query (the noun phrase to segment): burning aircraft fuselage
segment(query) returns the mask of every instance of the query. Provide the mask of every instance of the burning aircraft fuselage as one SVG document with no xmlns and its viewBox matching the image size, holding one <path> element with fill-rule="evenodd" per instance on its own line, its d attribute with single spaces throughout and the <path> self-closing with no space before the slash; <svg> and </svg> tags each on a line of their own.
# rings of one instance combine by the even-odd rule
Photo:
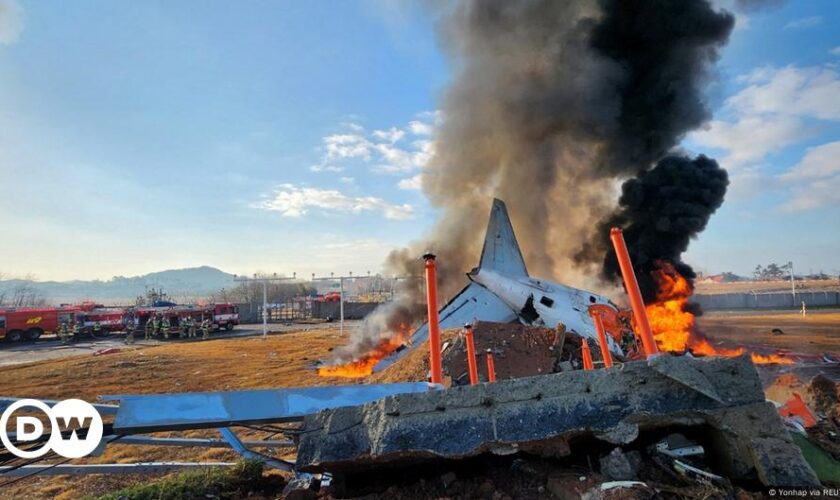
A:
<svg viewBox="0 0 840 500">
<path fill-rule="evenodd" d="M 597 342 L 597 335 L 593 321 L 589 313 L 589 306 L 596 304 L 613 305 L 606 297 L 584 290 L 573 288 L 565 285 L 531 277 L 511 277 L 494 271 L 479 268 L 468 274 L 471 281 L 482 286 L 494 294 L 513 310 L 518 311 L 518 318 L 521 323 L 553 327 L 561 323 L 569 330 Z M 611 338 L 607 338 L 611 349 L 615 353 L 622 354 L 621 348 Z"/>
<path fill-rule="evenodd" d="M 595 305 L 615 307 L 607 298 L 597 294 L 529 276 L 504 203 L 497 199 L 493 202 L 479 266 L 466 275 L 471 282 L 439 311 L 439 321 L 441 328 L 456 328 L 477 320 L 501 322 L 516 322 L 553 327 L 561 323 L 570 331 L 597 342 L 597 333 L 592 319 L 589 314 L 589 307 Z M 406 346 L 381 359 L 372 370 L 379 371 L 399 360 L 414 347 L 424 342 L 429 334 L 428 325 L 424 324 L 414 332 Z M 612 338 L 608 338 L 610 350 L 619 355 L 623 355 L 621 348 Z"/>
</svg>

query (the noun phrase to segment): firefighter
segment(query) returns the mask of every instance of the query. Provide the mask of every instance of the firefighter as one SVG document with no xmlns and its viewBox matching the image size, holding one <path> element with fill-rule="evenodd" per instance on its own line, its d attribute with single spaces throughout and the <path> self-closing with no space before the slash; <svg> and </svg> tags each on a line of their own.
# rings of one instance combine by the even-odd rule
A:
<svg viewBox="0 0 840 500">
<path fill-rule="evenodd" d="M 188 334 L 188 338 L 195 338 L 196 336 L 196 327 L 194 319 L 192 317 L 188 317 L 186 326 Z"/>
<path fill-rule="evenodd" d="M 127 344 L 133 344 L 134 342 L 135 322 L 133 318 L 129 318 L 126 324 L 125 331 L 126 331 L 125 342 Z"/>
<path fill-rule="evenodd" d="M 74 321 L 72 327 L 72 337 L 77 340 L 80 338 L 81 332 L 81 326 L 79 322 L 80 321 Z"/>
<path fill-rule="evenodd" d="M 149 340 L 153 337 L 154 331 L 154 324 L 153 320 L 150 316 L 146 321 L 145 326 L 145 340 Z"/>
<path fill-rule="evenodd" d="M 204 319 L 201 324 L 202 336 L 203 339 L 207 339 L 209 338 L 210 328 L 210 323 L 209 319 Z"/>
<path fill-rule="evenodd" d="M 161 325 L 161 330 L 165 339 L 169 339 L 170 327 L 170 321 L 168 317 L 163 317 L 161 321 L 162 327 Z"/>
<path fill-rule="evenodd" d="M 99 321 L 98 320 L 94 322 L 92 332 L 92 336 L 95 338 L 99 338 L 101 333 L 101 325 Z"/>
<path fill-rule="evenodd" d="M 71 343 L 70 342 L 71 338 L 67 322 L 65 321 L 60 324 L 60 326 L 57 331 L 57 335 L 64 345 Z"/>
<path fill-rule="evenodd" d="M 161 317 L 157 314 L 154 318 L 154 332 L 153 336 L 156 337 L 160 336 L 161 330 Z"/>
</svg>

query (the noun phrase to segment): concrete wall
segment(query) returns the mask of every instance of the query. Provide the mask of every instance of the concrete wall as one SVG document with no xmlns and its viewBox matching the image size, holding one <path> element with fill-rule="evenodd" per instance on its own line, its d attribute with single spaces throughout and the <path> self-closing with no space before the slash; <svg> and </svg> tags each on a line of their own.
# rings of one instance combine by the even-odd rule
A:
<svg viewBox="0 0 840 500">
<path fill-rule="evenodd" d="M 695 295 L 692 300 L 697 303 L 705 310 L 759 309 L 777 309 L 792 308 L 799 309 L 804 301 L 807 307 L 835 307 L 840 306 L 840 292 L 826 291 L 828 292 L 797 292 L 795 300 L 790 292 L 780 293 L 738 293 L 703 295 Z"/>
</svg>

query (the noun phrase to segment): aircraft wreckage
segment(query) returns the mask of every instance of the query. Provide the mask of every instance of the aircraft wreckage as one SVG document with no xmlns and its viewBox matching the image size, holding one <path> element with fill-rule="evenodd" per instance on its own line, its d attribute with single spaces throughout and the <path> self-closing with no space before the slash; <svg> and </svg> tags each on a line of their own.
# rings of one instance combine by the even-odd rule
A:
<svg viewBox="0 0 840 500">
<path fill-rule="evenodd" d="M 318 478 L 345 478 L 386 467 L 403 467 L 486 455 L 524 454 L 553 457 L 573 456 L 584 442 L 626 447 L 669 429 L 693 429 L 716 466 L 715 470 L 732 480 L 768 486 L 818 486 L 820 482 L 789 435 L 774 405 L 766 401 L 758 373 L 748 356 L 696 358 L 648 352 L 646 358 L 592 370 L 571 370 L 528 377 L 445 388 L 442 384 L 422 382 L 196 393 L 104 396 L 97 408 L 106 420 L 104 437 L 98 453 L 111 444 L 173 446 L 228 446 L 242 456 L 263 461 L 267 466 L 295 472 L 304 488 Z M 471 284 L 438 312 L 443 328 L 474 321 L 521 322 L 552 325 L 561 322 L 581 338 L 598 340 L 611 353 L 623 354 L 620 346 L 603 338 L 587 308 L 593 306 L 613 307 L 606 297 L 529 277 L 503 202 L 495 200 L 479 267 L 469 274 Z M 11 475 L 157 472 L 180 468 L 223 464 L 159 463 L 129 464 L 16 464 L 1 467 L 0 472 Z M 147 433 L 218 428 L 219 440 L 152 437 Z M 261 425 L 285 439 L 245 442 L 236 435 L 235 428 Z M 255 451 L 254 448 L 294 447 L 296 459 L 285 460 Z M 412 347 L 417 347 L 438 328 L 432 313 L 430 323 L 415 331 Z M 380 371 L 402 359 L 410 349 L 404 349 L 381 361 Z M 431 347 L 430 357 L 440 363 L 440 348 Z M 12 404 L 17 398 L 4 398 L 0 406 Z M 701 471 L 710 481 L 721 476 Z M 18 442 L 18 446 L 38 446 L 36 442 Z M 4 454 L 0 462 L 9 463 L 15 459 Z M 700 470 L 677 460 L 685 470 Z"/>
</svg>

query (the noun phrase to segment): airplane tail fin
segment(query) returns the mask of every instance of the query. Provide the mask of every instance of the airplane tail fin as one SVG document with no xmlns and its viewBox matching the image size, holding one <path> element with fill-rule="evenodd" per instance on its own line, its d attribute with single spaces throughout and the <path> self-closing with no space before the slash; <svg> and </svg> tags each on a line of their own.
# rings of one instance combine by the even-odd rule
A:
<svg viewBox="0 0 840 500">
<path fill-rule="evenodd" d="M 509 217 L 505 203 L 498 199 L 494 198 L 480 261 L 479 268 L 493 270 L 509 276 L 529 276 L 515 235 Z"/>
</svg>

